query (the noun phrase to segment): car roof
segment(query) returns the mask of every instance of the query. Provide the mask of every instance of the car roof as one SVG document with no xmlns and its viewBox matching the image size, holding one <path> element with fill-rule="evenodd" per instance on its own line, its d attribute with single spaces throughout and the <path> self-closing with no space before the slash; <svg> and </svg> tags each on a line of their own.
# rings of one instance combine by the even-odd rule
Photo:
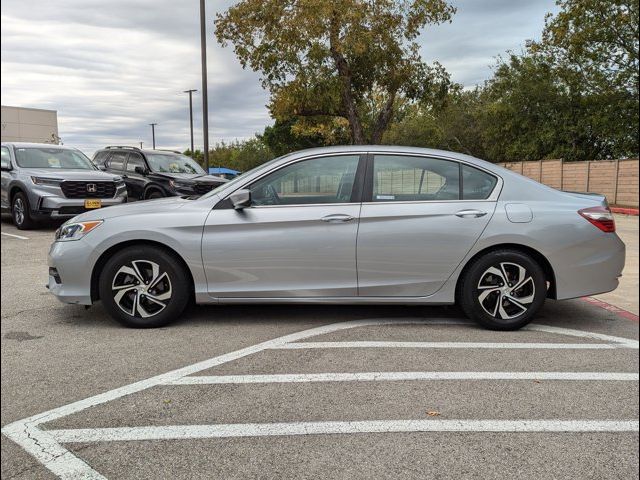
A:
<svg viewBox="0 0 640 480">
<path fill-rule="evenodd" d="M 183 153 L 178 151 L 157 149 L 141 149 L 136 147 L 126 146 L 111 146 L 98 149 L 96 152 L 124 151 L 131 152 L 136 152 L 146 154 L 154 154 L 177 155 L 183 155 Z"/>
</svg>

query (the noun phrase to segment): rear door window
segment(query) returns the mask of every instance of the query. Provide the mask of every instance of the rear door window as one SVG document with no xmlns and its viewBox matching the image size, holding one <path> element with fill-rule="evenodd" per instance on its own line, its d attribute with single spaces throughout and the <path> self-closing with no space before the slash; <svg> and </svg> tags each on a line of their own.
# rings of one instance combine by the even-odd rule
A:
<svg viewBox="0 0 640 480">
<path fill-rule="evenodd" d="M 135 173 L 136 167 L 142 167 L 144 170 L 146 167 L 143 158 L 139 154 L 135 153 L 130 153 L 128 158 L 126 167 L 126 171 L 129 172 Z"/>
<path fill-rule="evenodd" d="M 373 166 L 373 189 L 372 202 L 430 201 L 456 200 L 460 198 L 459 166 L 458 162 L 419 156 L 389 155 L 375 155 Z"/>
<path fill-rule="evenodd" d="M 122 152 L 113 152 L 109 158 L 107 162 L 108 168 L 114 170 L 123 170 L 127 154 L 128 153 Z"/>
</svg>

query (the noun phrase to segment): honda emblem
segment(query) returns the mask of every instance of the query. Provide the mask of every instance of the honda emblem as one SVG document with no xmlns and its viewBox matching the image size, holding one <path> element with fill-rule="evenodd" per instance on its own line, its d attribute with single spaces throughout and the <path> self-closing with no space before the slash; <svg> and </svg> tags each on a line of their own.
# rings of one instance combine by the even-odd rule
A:
<svg viewBox="0 0 640 480">
<path fill-rule="evenodd" d="M 86 189 L 88 193 L 96 193 L 97 191 L 97 185 L 92 183 L 90 183 L 86 185 Z"/>
</svg>

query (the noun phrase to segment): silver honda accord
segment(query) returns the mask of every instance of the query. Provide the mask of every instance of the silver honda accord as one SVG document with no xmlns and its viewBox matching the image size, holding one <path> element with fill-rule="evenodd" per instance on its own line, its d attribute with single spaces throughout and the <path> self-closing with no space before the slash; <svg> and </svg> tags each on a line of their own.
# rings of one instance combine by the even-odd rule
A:
<svg viewBox="0 0 640 480">
<path fill-rule="evenodd" d="M 48 289 L 63 302 L 89 306 L 100 299 L 113 318 L 130 327 L 159 327 L 177 319 L 191 300 L 201 304 L 258 303 L 390 304 L 459 304 L 465 314 L 485 327 L 498 330 L 514 330 L 530 322 L 547 298 L 566 299 L 611 291 L 617 287 L 625 259 L 625 246 L 616 234 L 614 219 L 603 196 L 558 191 L 483 160 L 451 152 L 406 147 L 348 146 L 305 150 L 280 157 L 244 174 L 201 197 L 177 197 L 112 207 L 85 213 L 60 226 L 50 250 Z"/>
</svg>

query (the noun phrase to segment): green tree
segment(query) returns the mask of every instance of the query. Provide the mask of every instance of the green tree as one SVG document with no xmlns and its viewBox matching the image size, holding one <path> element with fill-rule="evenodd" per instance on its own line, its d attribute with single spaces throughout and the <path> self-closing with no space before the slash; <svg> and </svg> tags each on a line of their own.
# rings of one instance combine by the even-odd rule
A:
<svg viewBox="0 0 640 480">
<path fill-rule="evenodd" d="M 449 21 L 456 10 L 444 0 L 303 0 L 243 0 L 216 17 L 216 36 L 222 45 L 230 43 L 243 66 L 261 72 L 263 84 L 271 93 L 270 111 L 276 120 L 285 120 L 295 117 L 313 117 L 317 126 L 338 117 L 348 121 L 351 143 L 378 143 L 393 118 L 395 105 L 399 98 L 417 99 L 425 96 L 442 82 L 443 69 L 431 67 L 422 61 L 416 39 L 425 26 Z"/>
</svg>

